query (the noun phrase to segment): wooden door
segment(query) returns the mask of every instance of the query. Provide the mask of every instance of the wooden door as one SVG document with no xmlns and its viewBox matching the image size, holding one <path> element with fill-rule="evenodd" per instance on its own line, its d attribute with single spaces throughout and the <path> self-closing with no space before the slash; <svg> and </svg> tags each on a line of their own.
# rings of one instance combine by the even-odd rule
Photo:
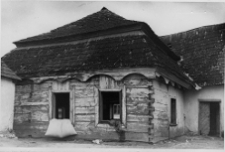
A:
<svg viewBox="0 0 225 152">
<path fill-rule="evenodd" d="M 208 135 L 210 130 L 210 103 L 202 102 L 200 102 L 199 117 L 199 130 L 200 134 L 204 135 Z"/>
<path fill-rule="evenodd" d="M 219 115 L 220 108 L 219 103 L 215 102 L 211 102 L 210 105 L 210 130 L 209 135 L 216 136 L 218 136 L 220 131 L 220 113 Z"/>
</svg>

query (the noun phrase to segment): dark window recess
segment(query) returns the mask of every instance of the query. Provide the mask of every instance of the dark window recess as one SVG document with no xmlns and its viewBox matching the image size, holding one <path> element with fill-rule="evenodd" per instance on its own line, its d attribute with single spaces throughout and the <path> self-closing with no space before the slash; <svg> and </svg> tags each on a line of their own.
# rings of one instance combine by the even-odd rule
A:
<svg viewBox="0 0 225 152">
<path fill-rule="evenodd" d="M 170 122 L 173 126 L 173 123 L 175 126 L 176 122 L 176 99 L 171 99 L 171 109 L 170 114 L 171 112 L 171 118 Z"/>
<path fill-rule="evenodd" d="M 55 108 L 53 109 L 55 112 L 55 118 L 60 119 L 69 119 L 70 104 L 69 100 L 70 102 L 69 97 L 69 93 L 56 93 L 54 94 L 55 98 Z"/>
<path fill-rule="evenodd" d="M 99 116 L 100 122 L 102 122 L 115 119 L 120 120 L 121 116 L 121 92 L 107 92 L 103 91 L 105 92 L 99 92 L 100 97 L 99 112 Z"/>
</svg>

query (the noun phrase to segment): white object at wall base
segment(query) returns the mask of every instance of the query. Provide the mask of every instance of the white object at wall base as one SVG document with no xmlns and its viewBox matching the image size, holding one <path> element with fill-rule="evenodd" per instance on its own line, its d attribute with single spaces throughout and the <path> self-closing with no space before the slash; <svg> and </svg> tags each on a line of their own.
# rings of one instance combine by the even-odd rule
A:
<svg viewBox="0 0 225 152">
<path fill-rule="evenodd" d="M 64 137 L 77 134 L 71 123 L 69 119 L 59 119 L 61 120 L 55 119 L 53 119 L 51 120 L 46 133 L 45 135 L 48 136 L 53 137 L 64 138 Z"/>
</svg>

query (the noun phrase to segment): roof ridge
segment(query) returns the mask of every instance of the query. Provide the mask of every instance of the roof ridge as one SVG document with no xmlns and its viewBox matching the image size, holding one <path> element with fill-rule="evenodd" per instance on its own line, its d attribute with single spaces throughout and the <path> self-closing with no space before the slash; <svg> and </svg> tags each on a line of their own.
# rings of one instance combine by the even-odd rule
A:
<svg viewBox="0 0 225 152">
<path fill-rule="evenodd" d="M 109 10 L 105 7 L 104 6 L 101 10 L 101 11 L 104 10 Z"/>
<path fill-rule="evenodd" d="M 158 37 L 162 38 L 175 35 L 186 33 L 192 32 L 199 29 L 213 27 L 218 26 L 225 25 L 225 21 L 224 23 L 215 24 L 202 26 L 200 27 L 194 28 L 186 31 L 180 32 L 175 33 L 161 36 Z"/>
<path fill-rule="evenodd" d="M 48 39 L 54 39 L 60 37 L 64 37 L 74 35 L 78 35 L 93 32 L 111 29 L 128 25 L 131 25 L 139 22 L 137 21 L 125 19 L 125 18 L 109 10 L 105 7 L 103 7 L 100 11 L 90 14 L 80 19 L 67 24 L 52 30 L 48 32 L 30 37 L 17 41 L 14 42 L 14 44 L 22 43 L 27 42 L 38 41 Z"/>
<path fill-rule="evenodd" d="M 98 14 L 102 12 L 107 12 L 112 14 L 116 16 L 121 18 L 122 19 L 129 21 L 133 21 L 132 20 L 128 20 L 119 15 L 118 15 L 113 12 L 109 10 L 105 7 L 103 7 L 100 11 L 90 14 L 84 17 L 82 17 L 82 18 L 72 22 L 65 25 L 52 30 L 49 32 L 54 32 L 59 30 L 63 28 L 65 28 L 69 26 L 74 25 L 74 24 L 82 21 L 94 15 Z M 134 22 L 136 22 L 135 20 Z"/>
</svg>

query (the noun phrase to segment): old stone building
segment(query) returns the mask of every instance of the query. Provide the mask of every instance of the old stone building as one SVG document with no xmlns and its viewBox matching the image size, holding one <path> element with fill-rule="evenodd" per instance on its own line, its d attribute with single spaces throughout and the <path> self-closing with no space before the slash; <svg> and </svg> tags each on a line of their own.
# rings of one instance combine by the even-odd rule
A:
<svg viewBox="0 0 225 152">
<path fill-rule="evenodd" d="M 189 94 L 199 94 L 197 90 L 200 85 L 193 75 L 188 76 L 185 67 L 189 61 L 186 56 L 173 49 L 174 42 L 170 41 L 173 52 L 167 45 L 167 36 L 160 39 L 146 23 L 142 22 L 127 20 L 119 16 L 105 8 L 99 11 L 70 24 L 58 28 L 47 33 L 36 36 L 15 42 L 17 48 L 13 50 L 2 58 L 16 74 L 22 78 L 22 81 L 16 84 L 16 88 L 14 118 L 14 130 L 18 136 L 44 136 L 50 121 L 53 118 L 61 119 L 65 118 L 70 120 L 78 134 L 74 138 L 102 139 L 107 140 L 118 139 L 138 141 L 153 142 L 183 134 L 189 130 L 197 131 L 195 125 L 189 125 L 190 120 L 195 123 L 192 112 L 196 106 L 195 101 L 191 99 Z M 222 63 L 224 59 L 223 58 L 218 65 L 223 75 Z M 220 103 L 221 114 L 223 110 L 223 100 L 219 98 Z M 221 41 L 220 45 L 224 45 L 224 40 L 221 36 Z M 222 35 L 224 32 L 224 25 L 222 25 Z M 119 122 L 120 127 L 114 125 Z M 198 95 L 192 97 L 194 98 L 198 99 Z M 122 130 L 123 134 L 119 131 Z"/>
</svg>

